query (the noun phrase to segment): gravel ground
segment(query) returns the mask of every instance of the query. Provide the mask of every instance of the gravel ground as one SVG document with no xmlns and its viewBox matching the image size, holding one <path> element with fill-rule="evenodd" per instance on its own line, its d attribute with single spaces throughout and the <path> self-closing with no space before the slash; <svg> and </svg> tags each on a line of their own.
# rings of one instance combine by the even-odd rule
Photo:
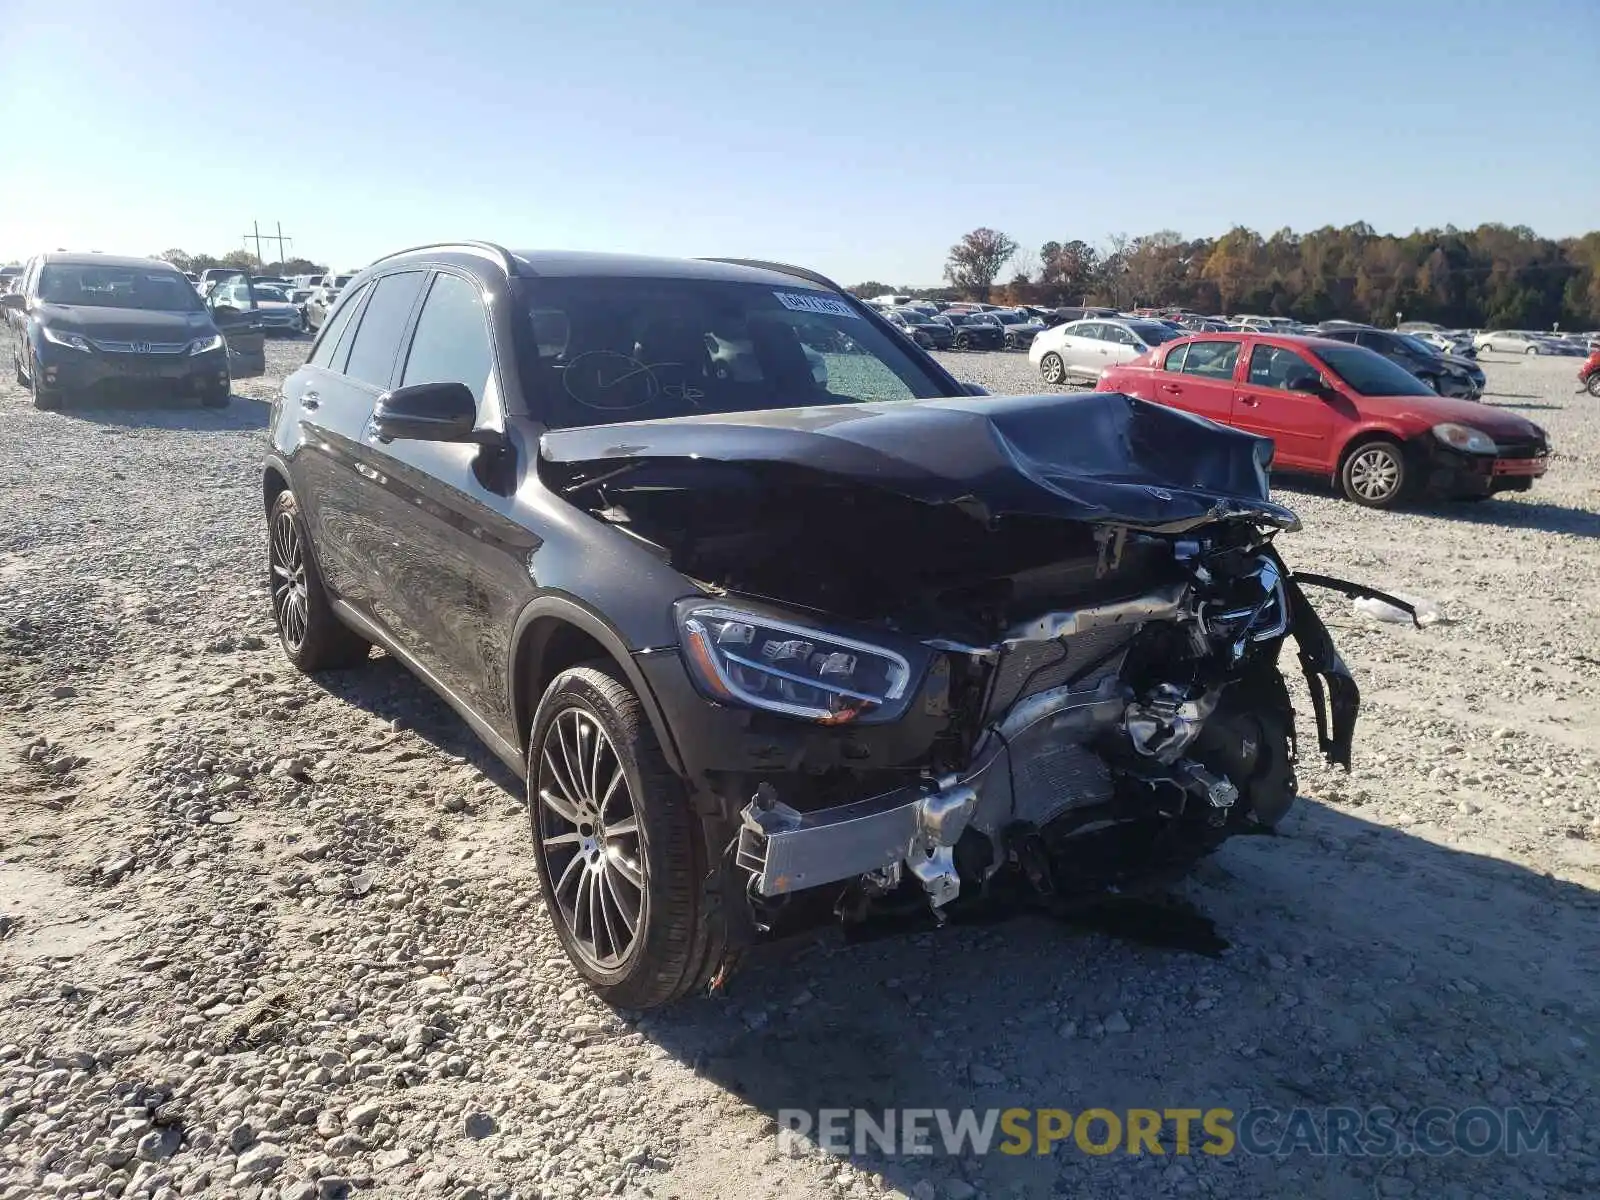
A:
<svg viewBox="0 0 1600 1200">
<path fill-rule="evenodd" d="M 1313 484 L 1283 487 L 1308 527 L 1280 542 L 1290 563 L 1434 599 L 1449 619 L 1424 631 L 1365 623 L 1337 596 L 1322 602 L 1366 698 L 1352 775 L 1305 765 L 1302 801 L 1278 837 L 1233 841 L 1181 890 L 1232 945 L 1217 958 L 1181 953 L 1035 919 L 846 947 L 831 934 L 771 948 L 738 974 L 727 992 L 642 1019 L 598 1005 L 566 967 L 540 908 L 517 787 L 448 710 L 388 659 L 315 682 L 287 668 L 267 623 L 258 476 L 266 410 L 245 398 L 225 412 L 140 408 L 35 413 L 19 386 L 0 385 L 0 890 L 0 1198 L 361 1195 L 710 1197 L 1299 1196 L 1547 1197 L 1600 1194 L 1596 991 L 1600 889 L 1600 403 L 1572 394 L 1576 361 L 1489 359 L 1490 403 L 1522 411 L 1550 428 L 1560 455 L 1531 497 L 1386 514 L 1358 510 Z M 1178 1155 L 1090 1156 L 1069 1144 L 1044 1157 L 926 1158 L 779 1152 L 772 1128 L 780 1108 L 1105 1107 L 1533 1106 L 1558 1113 L 1556 1152 L 1510 1157 Z M 947 355 L 957 374 L 999 391 L 1041 388 L 1021 354 Z M 241 395 L 266 396 L 306 346 L 271 344 L 272 379 L 241 384 Z"/>
</svg>

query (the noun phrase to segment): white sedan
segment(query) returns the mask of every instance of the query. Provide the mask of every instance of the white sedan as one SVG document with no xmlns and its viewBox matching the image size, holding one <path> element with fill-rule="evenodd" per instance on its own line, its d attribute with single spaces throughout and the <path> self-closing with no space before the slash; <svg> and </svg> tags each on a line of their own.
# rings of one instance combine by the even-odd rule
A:
<svg viewBox="0 0 1600 1200">
<path fill-rule="evenodd" d="M 1480 332 L 1474 339 L 1474 346 L 1479 352 L 1488 351 L 1537 355 L 1555 352 L 1544 337 L 1527 332 L 1502 330 Z"/>
<path fill-rule="evenodd" d="M 1056 384 L 1073 379 L 1094 381 L 1106 367 L 1132 360 L 1158 345 L 1184 335 L 1182 331 L 1156 321 L 1132 319 L 1095 318 L 1072 322 L 1045 330 L 1034 338 L 1029 349 L 1029 359 L 1038 369 L 1045 382 Z"/>
</svg>

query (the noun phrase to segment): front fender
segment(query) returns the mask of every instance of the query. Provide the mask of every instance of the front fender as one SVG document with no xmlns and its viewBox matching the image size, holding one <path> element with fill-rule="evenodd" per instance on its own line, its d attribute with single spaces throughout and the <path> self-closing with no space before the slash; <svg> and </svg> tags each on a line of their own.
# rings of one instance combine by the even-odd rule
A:
<svg viewBox="0 0 1600 1200">
<path fill-rule="evenodd" d="M 529 667 L 525 657 L 536 624 L 542 620 L 552 620 L 574 627 L 597 642 L 618 665 L 648 718 L 667 762 L 678 775 L 687 775 L 677 741 L 645 674 L 635 659 L 635 650 L 612 624 L 569 594 L 550 590 L 532 598 L 519 613 L 510 642 L 511 659 L 506 676 L 512 689 L 509 707 L 515 719 L 517 743 L 525 753 L 532 717 L 541 696 L 520 690 L 528 686 L 524 676 Z"/>
</svg>

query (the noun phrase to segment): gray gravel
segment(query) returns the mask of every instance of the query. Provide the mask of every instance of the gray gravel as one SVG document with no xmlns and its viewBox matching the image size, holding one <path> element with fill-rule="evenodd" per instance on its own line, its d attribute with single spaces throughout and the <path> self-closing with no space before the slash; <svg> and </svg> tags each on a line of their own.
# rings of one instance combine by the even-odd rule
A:
<svg viewBox="0 0 1600 1200">
<path fill-rule="evenodd" d="M 38 1197 L 630 1196 L 685 1197 L 1315 1196 L 1550 1197 L 1600 1193 L 1595 997 L 1600 948 L 1600 704 L 1600 403 L 1572 395 L 1572 361 L 1488 359 L 1491 397 L 1549 426 L 1560 454 L 1531 497 L 1386 515 L 1353 508 L 1312 483 L 1284 488 L 1308 526 L 1282 543 L 1289 561 L 1437 600 L 1449 620 L 1425 631 L 1369 624 L 1334 597 L 1323 604 L 1367 698 L 1353 774 L 1304 767 L 1301 804 L 1280 837 L 1232 842 L 1181 890 L 1232 944 L 1218 959 L 1161 951 L 1037 920 L 847 947 L 826 935 L 757 954 L 726 994 L 644 1018 L 599 1006 L 569 972 L 541 912 L 516 786 L 444 707 L 387 659 L 315 683 L 286 668 L 266 618 L 258 473 L 265 408 L 242 397 L 227 411 L 126 409 L 37 414 L 9 381 L 0 387 L 0 856 L 0 1200 Z M 771 1129 L 779 1108 L 1010 1105 L 1086 1108 L 1526 1104 L 1557 1110 L 1563 1137 L 1557 1154 L 1508 1157 L 1091 1157 L 1070 1147 L 1046 1158 L 918 1159 L 778 1153 Z M 1041 389 L 1021 354 L 948 355 L 958 374 L 1000 391 Z M 275 376 L 291 370 L 305 343 L 271 345 Z"/>
</svg>

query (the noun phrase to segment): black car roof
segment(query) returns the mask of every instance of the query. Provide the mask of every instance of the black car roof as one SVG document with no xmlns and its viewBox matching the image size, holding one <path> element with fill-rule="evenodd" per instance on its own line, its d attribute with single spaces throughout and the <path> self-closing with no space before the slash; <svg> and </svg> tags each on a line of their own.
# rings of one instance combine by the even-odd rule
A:
<svg viewBox="0 0 1600 1200">
<path fill-rule="evenodd" d="M 560 278 L 597 277 L 703 279 L 798 288 L 815 287 L 842 292 L 831 280 L 805 268 L 751 260 L 721 259 L 690 259 L 596 252 L 528 249 L 512 251 L 488 242 L 459 242 L 415 247 L 385 256 L 372 265 L 400 260 L 429 261 L 488 259 L 507 275 Z"/>
<path fill-rule="evenodd" d="M 47 265 L 103 266 L 128 269 L 163 269 L 177 272 L 177 268 L 165 260 L 94 253 L 50 252 L 41 255 L 42 262 Z"/>
</svg>

